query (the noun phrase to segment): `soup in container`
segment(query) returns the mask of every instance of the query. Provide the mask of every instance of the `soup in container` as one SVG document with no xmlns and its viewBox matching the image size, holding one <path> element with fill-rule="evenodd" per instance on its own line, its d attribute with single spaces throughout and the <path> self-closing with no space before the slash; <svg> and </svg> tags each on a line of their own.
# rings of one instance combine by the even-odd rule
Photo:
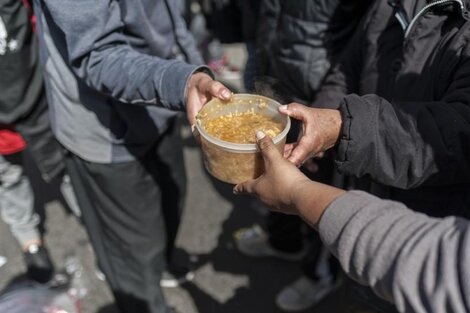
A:
<svg viewBox="0 0 470 313">
<path fill-rule="evenodd" d="M 278 109 L 280 105 L 277 101 L 263 96 L 248 94 L 234 94 L 230 101 L 225 101 L 215 98 L 207 103 L 197 115 L 196 128 L 200 135 L 205 167 L 211 175 L 222 181 L 235 184 L 259 177 L 264 171 L 264 163 L 256 142 L 256 132 L 259 130 L 264 132 L 273 139 L 274 144 L 282 154 L 287 134 L 290 128 L 290 120 L 288 116 L 279 113 Z"/>
</svg>

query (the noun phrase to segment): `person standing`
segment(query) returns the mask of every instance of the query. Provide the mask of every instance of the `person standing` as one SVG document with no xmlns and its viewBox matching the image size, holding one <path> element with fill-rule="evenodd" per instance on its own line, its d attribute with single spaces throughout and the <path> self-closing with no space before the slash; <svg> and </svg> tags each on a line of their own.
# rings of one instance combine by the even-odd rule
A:
<svg viewBox="0 0 470 313">
<path fill-rule="evenodd" d="M 194 124 L 196 114 L 203 105 L 214 96 L 224 99 L 231 98 L 231 92 L 221 84 L 213 80 L 208 69 L 200 65 L 202 60 L 186 27 L 178 1 L 161 0 L 87 1 L 65 0 L 33 0 L 38 22 L 38 29 L 54 134 L 67 151 L 66 164 L 83 214 L 83 218 L 100 266 L 115 297 L 118 308 L 123 312 L 142 312 L 159 313 L 168 312 L 159 282 L 167 261 L 165 257 L 176 236 L 180 209 L 183 203 L 186 183 L 181 141 L 175 119 L 178 111 L 185 111 L 190 124 Z"/>
<path fill-rule="evenodd" d="M 0 214 L 3 221 L 8 225 L 11 232 L 20 245 L 24 259 L 28 278 L 40 283 L 45 283 L 51 280 L 54 271 L 54 267 L 49 256 L 48 250 L 43 241 L 39 228 L 40 218 L 35 209 L 34 194 L 29 180 L 24 171 L 22 153 L 26 146 L 26 144 L 21 136 L 13 130 L 4 128 L 0 130 Z"/>
<path fill-rule="evenodd" d="M 450 1 L 442 2 L 418 0 L 392 1 L 375 1 L 361 23 L 339 62 L 326 78 L 311 108 L 295 103 L 282 108 L 282 112 L 302 121 L 304 133 L 294 147 L 288 145 L 286 154 L 291 162 L 299 166 L 307 159 L 330 149 L 334 152 L 336 168 L 341 172 L 356 177 L 356 188 L 366 190 L 380 197 L 404 203 L 407 207 L 434 217 L 459 216 L 468 218 L 470 201 L 468 193 L 470 185 L 470 170 L 468 160 L 470 90 L 469 85 L 469 47 L 466 39 L 469 35 L 469 13 L 466 1 Z M 367 295 L 360 300 L 369 306 L 379 304 L 371 290 L 360 293 Z"/>
<path fill-rule="evenodd" d="M 41 68 L 39 62 L 37 39 L 35 35 L 31 8 L 27 1 L 0 0 L 0 162 L 0 210 L 2 219 L 8 224 L 12 233 L 21 245 L 29 278 L 44 284 L 52 278 L 54 268 L 39 230 L 40 218 L 35 207 L 35 196 L 29 180 L 24 171 L 23 151 L 27 149 L 42 177 L 48 183 L 56 182 L 60 185 L 62 193 L 70 209 L 76 214 L 80 213 L 73 190 L 64 169 L 62 149 L 52 134 L 49 122 L 46 98 Z"/>
<path fill-rule="evenodd" d="M 276 212 L 300 215 L 312 227 L 316 229 L 327 247 L 340 261 L 343 268 L 350 277 L 364 285 L 370 286 L 377 295 L 396 305 L 398 312 L 470 312 L 470 291 L 468 285 L 463 283 L 470 275 L 467 265 L 467 258 L 470 254 L 470 222 L 466 219 L 454 216 L 443 218 L 435 218 L 416 212 L 395 201 L 383 200 L 362 191 L 354 190 L 349 192 L 310 180 L 291 163 L 282 157 L 270 138 L 260 131 L 257 135 L 258 142 L 266 167 L 265 173 L 257 179 L 244 182 L 234 187 L 234 194 L 248 193 L 257 196 Z M 468 155 L 463 157 L 468 160 Z"/>
</svg>

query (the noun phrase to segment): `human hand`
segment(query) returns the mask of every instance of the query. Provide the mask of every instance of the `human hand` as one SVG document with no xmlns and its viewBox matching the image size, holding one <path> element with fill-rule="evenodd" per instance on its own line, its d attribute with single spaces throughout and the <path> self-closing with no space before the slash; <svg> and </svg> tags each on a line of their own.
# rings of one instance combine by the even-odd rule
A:
<svg viewBox="0 0 470 313">
<path fill-rule="evenodd" d="M 331 148 L 336 144 L 340 135 L 342 120 L 339 110 L 311 108 L 297 103 L 292 103 L 288 105 L 284 105 L 279 108 L 280 112 L 298 120 L 302 121 L 302 131 L 297 142 L 292 144 L 285 145 L 284 156 L 297 166 L 301 165 L 308 159 L 315 157 L 321 157 L 322 153 Z"/>
<path fill-rule="evenodd" d="M 221 83 L 212 79 L 208 74 L 202 72 L 194 73 L 189 80 L 186 89 L 186 108 L 188 120 L 191 126 L 195 124 L 197 114 L 206 103 L 214 97 L 220 98 L 222 100 L 230 100 L 232 96 L 232 92 Z"/>
<path fill-rule="evenodd" d="M 257 196 L 263 202 L 275 210 L 289 214 L 298 214 L 294 201 L 295 199 L 295 190 L 304 186 L 309 180 L 306 176 L 302 174 L 298 168 L 291 163 L 284 159 L 275 146 L 271 138 L 259 130 L 256 134 L 258 144 L 264 161 L 265 173 L 258 178 L 236 185 L 232 191 L 236 194 L 246 193 Z"/>
</svg>

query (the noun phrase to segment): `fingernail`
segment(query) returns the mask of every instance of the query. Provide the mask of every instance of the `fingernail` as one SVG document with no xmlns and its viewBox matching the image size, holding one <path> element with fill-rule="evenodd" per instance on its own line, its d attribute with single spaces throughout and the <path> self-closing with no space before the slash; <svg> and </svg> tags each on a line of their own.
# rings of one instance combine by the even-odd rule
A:
<svg viewBox="0 0 470 313">
<path fill-rule="evenodd" d="M 227 99 L 231 97 L 231 92 L 229 90 L 225 89 L 224 89 L 221 94 L 222 96 L 223 97 Z"/>
<path fill-rule="evenodd" d="M 265 138 L 266 134 L 262 131 L 256 131 L 256 138 L 259 140 L 263 140 L 261 139 Z"/>
<path fill-rule="evenodd" d="M 279 108 L 279 110 L 286 111 L 288 110 L 288 106 L 286 105 L 281 105 Z"/>
</svg>

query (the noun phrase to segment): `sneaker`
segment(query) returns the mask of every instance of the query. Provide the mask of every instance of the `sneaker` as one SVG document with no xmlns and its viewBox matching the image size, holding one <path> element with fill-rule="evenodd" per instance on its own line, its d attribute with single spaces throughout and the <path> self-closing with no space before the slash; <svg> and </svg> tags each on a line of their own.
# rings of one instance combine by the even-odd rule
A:
<svg viewBox="0 0 470 313">
<path fill-rule="evenodd" d="M 252 257 L 272 257 L 288 261 L 300 261 L 306 253 L 306 249 L 300 250 L 302 251 L 292 253 L 284 252 L 274 248 L 269 244 L 267 235 L 259 225 L 253 225 L 252 227 L 240 229 L 234 233 L 234 237 L 238 250 L 243 254 Z"/>
<path fill-rule="evenodd" d="M 49 282 L 53 278 L 54 269 L 48 253 L 45 247 L 35 244 L 31 244 L 26 252 L 23 253 L 27 270 L 27 274 L 28 278 L 42 284 Z"/>
<path fill-rule="evenodd" d="M 185 268 L 172 268 L 168 270 L 165 270 L 162 274 L 160 282 L 160 286 L 163 288 L 175 288 L 180 286 L 188 282 L 193 280 L 195 276 L 194 272 Z"/>
<path fill-rule="evenodd" d="M 335 287 L 331 277 L 323 278 L 317 281 L 314 281 L 304 276 L 303 276 L 286 287 L 276 296 L 276 303 L 278 307 L 284 311 L 290 312 L 303 311 L 315 305 Z"/>
<path fill-rule="evenodd" d="M 96 277 L 97 277 L 97 279 L 103 282 L 107 281 L 106 280 L 106 277 L 104 273 L 100 270 L 98 266 L 96 267 L 94 272 Z"/>
</svg>

